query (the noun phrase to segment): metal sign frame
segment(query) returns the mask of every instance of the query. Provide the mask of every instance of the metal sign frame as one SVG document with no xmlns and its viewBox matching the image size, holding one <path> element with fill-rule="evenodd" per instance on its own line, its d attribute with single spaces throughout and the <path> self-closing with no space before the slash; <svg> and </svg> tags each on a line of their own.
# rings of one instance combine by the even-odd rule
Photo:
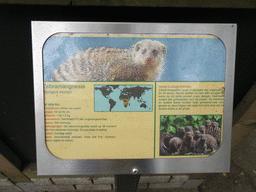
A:
<svg viewBox="0 0 256 192">
<path fill-rule="evenodd" d="M 37 163 L 37 171 L 38 175 L 85 175 L 108 174 L 145 174 L 194 173 L 228 172 L 230 167 L 231 141 L 232 116 L 233 108 L 234 71 L 235 67 L 236 34 L 237 28 L 236 24 L 182 24 L 160 23 L 119 23 L 89 22 L 54 22 L 32 21 L 32 40 L 33 56 L 34 78 L 35 113 L 36 135 Z M 225 86 L 224 126 L 225 128 L 222 145 L 216 153 L 206 158 L 190 158 L 136 159 L 108 159 L 86 160 L 72 160 L 60 159 L 52 155 L 48 150 L 45 143 L 44 101 L 43 84 L 43 63 L 42 52 L 45 41 L 52 35 L 58 33 L 66 33 L 108 33 L 131 34 L 207 34 L 216 36 L 223 41 L 226 48 L 226 63 Z"/>
</svg>

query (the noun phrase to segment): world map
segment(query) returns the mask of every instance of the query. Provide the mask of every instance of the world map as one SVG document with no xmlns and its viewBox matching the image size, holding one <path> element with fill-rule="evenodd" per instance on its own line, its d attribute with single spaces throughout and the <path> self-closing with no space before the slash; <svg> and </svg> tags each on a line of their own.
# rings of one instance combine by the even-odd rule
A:
<svg viewBox="0 0 256 192">
<path fill-rule="evenodd" d="M 151 85 L 95 85 L 94 87 L 95 93 L 94 97 L 95 101 L 94 100 L 95 111 L 152 111 L 152 92 L 153 86 Z"/>
</svg>

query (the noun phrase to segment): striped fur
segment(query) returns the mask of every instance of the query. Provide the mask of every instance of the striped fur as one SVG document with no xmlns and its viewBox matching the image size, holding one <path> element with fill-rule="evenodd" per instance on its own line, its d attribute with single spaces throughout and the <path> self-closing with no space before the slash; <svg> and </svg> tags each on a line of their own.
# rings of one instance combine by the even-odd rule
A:
<svg viewBox="0 0 256 192">
<path fill-rule="evenodd" d="M 158 79 L 161 75 L 163 71 L 164 61 L 166 54 L 166 47 L 161 43 L 157 41 L 147 40 L 148 39 L 137 42 L 133 47 L 129 49 L 123 49 L 107 47 L 88 48 L 87 50 L 80 51 L 73 56 L 69 58 L 54 71 L 52 75 L 52 81 L 154 81 Z"/>
</svg>

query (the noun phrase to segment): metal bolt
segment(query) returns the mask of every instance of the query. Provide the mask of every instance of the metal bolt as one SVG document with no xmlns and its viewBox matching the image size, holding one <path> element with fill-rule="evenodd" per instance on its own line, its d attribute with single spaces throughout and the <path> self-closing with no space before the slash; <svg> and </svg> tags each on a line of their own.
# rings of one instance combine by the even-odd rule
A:
<svg viewBox="0 0 256 192">
<path fill-rule="evenodd" d="M 138 169 L 135 168 L 131 171 L 135 174 L 138 174 L 139 170 L 138 172 Z"/>
</svg>

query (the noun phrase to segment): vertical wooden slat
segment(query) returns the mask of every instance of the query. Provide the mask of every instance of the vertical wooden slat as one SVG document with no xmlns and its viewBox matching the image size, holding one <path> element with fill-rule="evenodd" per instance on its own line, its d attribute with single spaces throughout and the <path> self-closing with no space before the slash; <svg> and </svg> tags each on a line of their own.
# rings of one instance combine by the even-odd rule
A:
<svg viewBox="0 0 256 192">
<path fill-rule="evenodd" d="M 247 136 L 255 130 L 256 124 L 256 84 L 254 84 L 239 104 L 234 111 L 233 119 L 232 138 L 232 150 L 236 148 Z"/>
</svg>

